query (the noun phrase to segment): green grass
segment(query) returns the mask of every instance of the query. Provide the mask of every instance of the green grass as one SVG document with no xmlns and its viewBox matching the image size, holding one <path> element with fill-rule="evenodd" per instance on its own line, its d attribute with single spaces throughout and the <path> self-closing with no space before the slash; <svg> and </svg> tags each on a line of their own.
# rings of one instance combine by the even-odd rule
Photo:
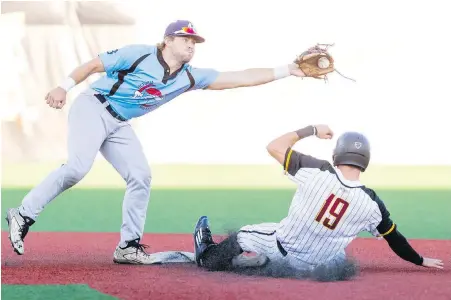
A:
<svg viewBox="0 0 451 300">
<path fill-rule="evenodd" d="M 93 289 L 86 285 L 9 285 L 2 284 L 1 298 L 5 300 L 21 300 L 25 299 L 30 300 L 65 299 L 78 300 L 108 300 L 117 299 L 117 298 L 101 293 Z"/>
<path fill-rule="evenodd" d="M 199 216 L 206 214 L 211 218 L 213 230 L 219 233 L 247 224 L 280 221 L 286 214 L 296 185 L 284 176 L 280 166 L 275 165 L 157 165 L 152 167 L 153 176 L 151 197 L 145 231 L 150 232 L 168 233 L 172 232 L 191 233 L 194 224 Z M 399 228 L 409 237 L 451 239 L 451 166 L 372 166 L 362 176 L 362 182 L 376 190 L 385 202 Z M 43 212 L 32 230 L 51 231 L 84 231 L 117 232 L 121 224 L 121 209 L 125 186 L 124 182 L 112 167 L 101 159 L 95 163 L 90 173 L 74 188 L 64 193 L 50 204 Z M 59 166 L 59 163 L 40 163 L 38 164 L 5 164 L 2 170 L 2 212 L 6 208 L 18 205 L 30 188 L 41 181 L 50 171 Z M 2 230 L 7 227 L 2 217 Z"/>
<path fill-rule="evenodd" d="M 167 189 L 153 189 L 151 196 L 145 229 L 146 232 L 166 233 L 191 233 L 194 225 L 200 215 L 208 215 L 211 220 L 212 229 L 213 233 L 223 233 L 230 229 L 235 229 L 243 225 L 265 222 L 277 222 L 286 216 L 294 189 L 273 189 L 269 190 L 253 189 L 179 189 L 175 190 Z M 83 232 L 89 231 L 106 232 L 118 232 L 121 224 L 121 219 L 123 190 L 105 189 L 72 189 L 64 193 L 48 205 L 33 226 L 33 230 L 40 231 Z M 400 231 L 410 238 L 451 239 L 451 190 L 390 190 L 377 190 L 391 214 L 392 218 L 399 226 Z M 28 189 L 3 189 L 2 194 L 2 215 L 7 207 L 18 206 Z M 2 230 L 7 228 L 6 223 L 2 217 Z"/>
<path fill-rule="evenodd" d="M 293 188 L 293 183 L 284 176 L 281 166 L 276 164 L 264 165 L 169 165 L 151 165 L 152 175 L 152 183 L 153 187 L 180 188 L 256 188 L 260 189 Z M 428 189 L 451 189 L 451 166 L 393 166 L 373 165 L 362 176 L 362 180 L 367 186 L 383 188 Z M 37 184 L 54 169 L 60 166 L 61 162 L 50 163 L 2 164 L 2 187 L 30 187 Z M 88 174 L 77 186 L 95 188 L 103 187 L 114 188 L 121 188 L 125 187 L 123 180 L 117 173 L 114 168 L 102 159 L 98 159 Z"/>
</svg>

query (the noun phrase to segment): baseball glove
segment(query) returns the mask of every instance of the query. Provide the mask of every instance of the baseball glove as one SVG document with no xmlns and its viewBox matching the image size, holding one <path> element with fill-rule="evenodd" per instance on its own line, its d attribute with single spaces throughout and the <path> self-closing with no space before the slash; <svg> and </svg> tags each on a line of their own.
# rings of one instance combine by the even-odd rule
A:
<svg viewBox="0 0 451 300">
<path fill-rule="evenodd" d="M 335 71 L 345 78 L 355 81 L 356 80 L 344 76 L 335 69 L 334 62 L 333 58 L 328 51 L 328 48 L 334 44 L 318 44 L 315 46 L 310 48 L 299 55 L 294 61 L 304 73 L 306 77 L 312 77 L 318 79 L 322 79 L 327 81 L 327 74 L 331 73 Z"/>
</svg>

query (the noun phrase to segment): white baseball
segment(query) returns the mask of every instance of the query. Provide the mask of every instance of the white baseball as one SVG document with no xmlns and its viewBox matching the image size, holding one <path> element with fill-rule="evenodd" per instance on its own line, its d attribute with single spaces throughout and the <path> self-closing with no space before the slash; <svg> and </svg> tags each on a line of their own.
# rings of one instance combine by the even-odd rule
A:
<svg viewBox="0 0 451 300">
<path fill-rule="evenodd" d="M 330 63 L 330 62 L 327 57 L 321 57 L 318 61 L 318 67 L 324 69 L 329 67 Z"/>
</svg>

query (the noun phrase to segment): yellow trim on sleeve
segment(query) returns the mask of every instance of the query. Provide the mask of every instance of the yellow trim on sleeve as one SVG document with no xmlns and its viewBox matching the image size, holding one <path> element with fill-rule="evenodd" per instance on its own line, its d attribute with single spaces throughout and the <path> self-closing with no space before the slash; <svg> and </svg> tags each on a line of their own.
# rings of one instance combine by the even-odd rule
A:
<svg viewBox="0 0 451 300">
<path fill-rule="evenodd" d="M 395 228 L 395 224 L 393 222 L 393 224 L 389 230 L 385 233 L 380 235 L 380 236 L 384 236 L 390 234 L 394 229 Z"/>
<path fill-rule="evenodd" d="M 289 153 L 288 154 L 287 159 L 285 163 L 285 175 L 288 171 L 288 168 L 291 157 L 291 156 L 293 149 L 290 149 Z"/>
</svg>

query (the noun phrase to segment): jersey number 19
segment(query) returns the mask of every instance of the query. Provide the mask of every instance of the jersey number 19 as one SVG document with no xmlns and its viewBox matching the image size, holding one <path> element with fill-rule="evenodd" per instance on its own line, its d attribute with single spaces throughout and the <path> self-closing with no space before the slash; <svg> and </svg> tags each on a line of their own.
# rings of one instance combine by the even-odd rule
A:
<svg viewBox="0 0 451 300">
<path fill-rule="evenodd" d="M 345 213 L 349 205 L 349 203 L 342 199 L 337 197 L 332 193 L 326 200 L 323 205 L 320 211 L 316 217 L 315 221 L 320 222 L 320 224 L 327 211 L 328 215 L 323 219 L 322 225 L 332 230 L 334 230 L 338 224 Z"/>
</svg>

